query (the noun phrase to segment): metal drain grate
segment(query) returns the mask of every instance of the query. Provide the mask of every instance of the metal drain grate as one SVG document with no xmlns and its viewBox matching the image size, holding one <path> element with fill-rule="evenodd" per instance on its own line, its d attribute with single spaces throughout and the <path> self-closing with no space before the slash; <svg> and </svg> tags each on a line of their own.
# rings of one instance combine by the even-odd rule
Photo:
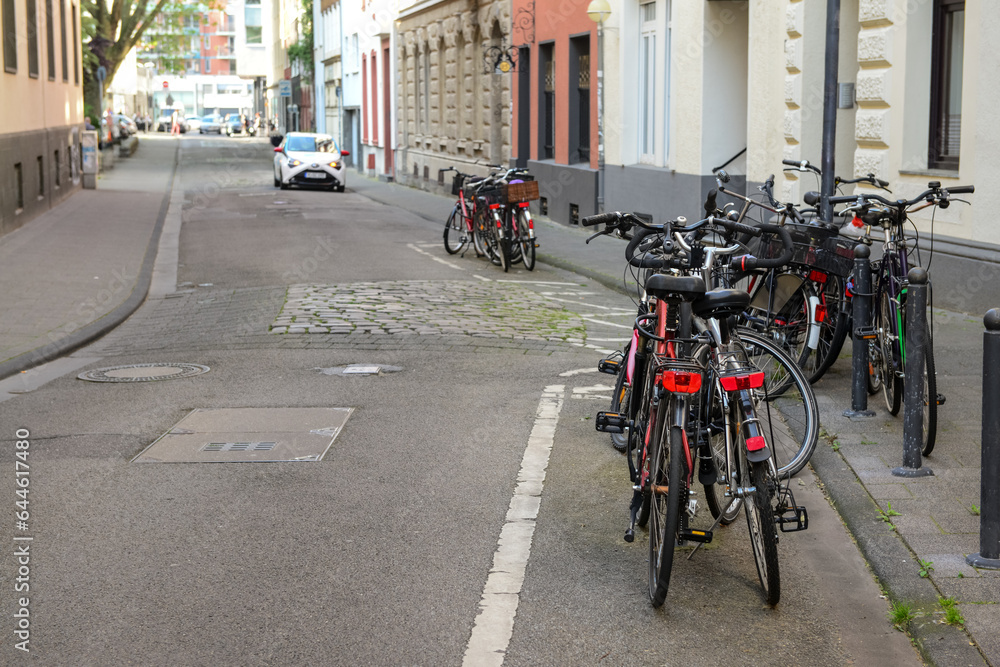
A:
<svg viewBox="0 0 1000 667">
<path fill-rule="evenodd" d="M 183 363 L 148 363 L 118 366 L 87 371 L 78 375 L 78 379 L 94 382 L 123 383 L 148 382 L 191 377 L 208 372 L 210 368 L 201 364 Z"/>
<path fill-rule="evenodd" d="M 248 451 L 270 451 L 276 446 L 277 442 L 215 442 L 206 444 L 201 451 L 208 452 Z"/>
</svg>

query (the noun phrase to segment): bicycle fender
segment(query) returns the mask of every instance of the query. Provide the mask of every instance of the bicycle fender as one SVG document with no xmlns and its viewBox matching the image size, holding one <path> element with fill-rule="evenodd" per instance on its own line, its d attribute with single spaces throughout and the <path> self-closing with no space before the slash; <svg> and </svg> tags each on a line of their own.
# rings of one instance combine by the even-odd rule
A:
<svg viewBox="0 0 1000 667">
<path fill-rule="evenodd" d="M 807 344 L 809 349 L 816 350 L 818 346 L 821 326 L 816 320 L 816 312 L 820 302 L 819 297 L 815 295 L 811 295 L 808 299 L 809 317 Z"/>
</svg>

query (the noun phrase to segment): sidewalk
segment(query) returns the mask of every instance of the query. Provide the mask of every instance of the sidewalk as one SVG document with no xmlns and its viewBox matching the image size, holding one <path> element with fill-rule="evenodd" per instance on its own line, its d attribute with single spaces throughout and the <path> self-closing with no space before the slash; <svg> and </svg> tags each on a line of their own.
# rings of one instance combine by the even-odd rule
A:
<svg viewBox="0 0 1000 667">
<path fill-rule="evenodd" d="M 896 418 L 888 414 L 880 394 L 868 399 L 876 417 L 848 420 L 842 412 L 850 407 L 850 340 L 832 370 L 814 387 L 820 407 L 823 436 L 811 461 L 830 498 L 849 528 L 890 600 L 911 605 L 916 615 L 909 629 L 927 661 L 941 666 L 1000 664 L 1000 571 L 977 570 L 965 563 L 965 555 L 979 551 L 979 518 L 972 511 L 980 502 L 983 313 L 972 315 L 934 310 L 934 350 L 939 391 L 948 399 L 939 409 L 937 446 L 924 463 L 935 476 L 905 479 L 891 476 L 891 470 L 902 465 L 902 409 Z M 623 291 L 624 242 L 605 236 L 585 245 L 592 230 L 575 228 L 535 217 L 539 261 L 595 279 L 609 288 Z M 390 205 L 403 207 L 443 226 L 454 199 L 355 176 L 349 186 L 358 193 Z M 946 624 L 938 597 L 954 598 L 965 621 L 964 629 Z M 921 561 L 932 564 L 927 577 L 920 576 Z"/>
<path fill-rule="evenodd" d="M 0 380 L 68 353 L 118 325 L 142 303 L 149 285 L 149 277 L 170 192 L 179 142 L 167 136 L 140 135 L 140 147 L 133 157 L 117 159 L 115 167 L 99 177 L 97 190 L 80 190 L 54 208 L 0 239 L 0 311 L 5 314 L 0 326 Z"/>
</svg>

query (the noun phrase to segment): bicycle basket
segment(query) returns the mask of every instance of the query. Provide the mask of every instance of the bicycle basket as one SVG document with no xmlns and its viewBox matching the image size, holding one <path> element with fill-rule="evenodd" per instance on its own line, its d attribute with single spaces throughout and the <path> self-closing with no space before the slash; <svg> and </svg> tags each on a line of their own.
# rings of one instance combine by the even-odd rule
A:
<svg viewBox="0 0 1000 667">
<path fill-rule="evenodd" d="M 540 195 L 538 182 L 533 180 L 519 183 L 507 184 L 507 201 L 511 203 L 521 202 L 525 202 L 539 199 Z"/>
<path fill-rule="evenodd" d="M 842 277 L 848 277 L 853 270 L 854 258 L 853 249 L 855 244 L 854 240 L 839 236 L 837 231 L 819 226 L 795 223 L 787 223 L 784 228 L 790 233 L 794 248 L 791 264 L 816 269 Z M 770 235 L 760 239 L 759 256 L 768 259 L 780 256 L 784 249 L 778 236 Z"/>
<path fill-rule="evenodd" d="M 457 197 L 460 193 L 463 186 L 465 182 L 465 175 L 459 173 L 455 175 L 452 185 L 452 195 Z"/>
</svg>

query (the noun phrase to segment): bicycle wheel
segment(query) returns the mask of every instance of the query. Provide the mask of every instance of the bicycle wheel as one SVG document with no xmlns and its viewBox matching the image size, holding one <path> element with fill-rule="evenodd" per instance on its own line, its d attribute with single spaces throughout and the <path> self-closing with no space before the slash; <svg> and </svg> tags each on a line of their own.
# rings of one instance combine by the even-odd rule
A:
<svg viewBox="0 0 1000 667">
<path fill-rule="evenodd" d="M 530 215 L 525 208 L 518 209 L 516 231 L 521 251 L 522 260 L 525 268 L 530 271 L 534 269 L 535 263 L 535 241 L 533 237 Z"/>
<path fill-rule="evenodd" d="M 483 248 L 484 254 L 491 263 L 499 266 L 498 250 L 495 229 L 492 223 L 492 218 L 485 212 L 481 210 L 476 213 L 474 224 L 474 237 L 479 238 L 479 245 Z"/>
<path fill-rule="evenodd" d="M 850 323 L 850 314 L 846 306 L 844 278 L 829 273 L 819 296 L 824 317 L 819 323 L 819 343 L 811 359 L 812 363 L 807 371 L 808 380 L 812 383 L 817 382 L 837 360 L 848 335 Z"/>
<path fill-rule="evenodd" d="M 868 394 L 873 395 L 881 391 L 882 387 L 882 380 L 883 364 L 881 356 L 881 348 L 876 341 L 869 341 L 868 346 L 868 364 L 867 387 Z"/>
<path fill-rule="evenodd" d="M 902 391 L 902 383 L 897 373 L 901 360 L 899 345 L 900 337 L 900 329 L 888 292 L 882 291 L 879 301 L 879 314 L 878 341 L 880 349 L 881 375 L 881 384 L 883 395 L 888 412 L 893 415 L 897 415 L 901 407 Z"/>
<path fill-rule="evenodd" d="M 766 338 L 747 332 L 740 332 L 739 337 L 749 362 L 766 374 L 762 388 L 752 390 L 761 430 L 772 452 L 779 477 L 789 477 L 795 475 L 805 466 L 815 449 L 819 432 L 819 412 L 814 392 L 803 372 L 781 348 Z"/>
<path fill-rule="evenodd" d="M 676 542 L 680 527 L 681 504 L 686 501 L 685 482 L 687 478 L 683 449 L 683 431 L 680 426 L 674 425 L 664 429 L 662 436 L 654 448 L 651 469 L 651 524 L 649 530 L 649 597 L 654 607 L 662 606 L 668 591 Z"/>
<path fill-rule="evenodd" d="M 927 457 L 933 450 L 936 442 L 937 412 L 938 400 L 936 381 L 936 372 L 933 353 L 933 346 L 930 339 L 925 347 L 924 388 L 923 431 L 923 441 L 922 454 Z"/>
<path fill-rule="evenodd" d="M 746 327 L 755 332 L 764 335 L 787 352 L 801 368 L 805 368 L 813 351 L 808 345 L 810 330 L 810 299 L 813 295 L 811 283 L 796 273 L 778 273 L 768 272 L 743 278 L 738 285 L 754 281 L 752 300 L 742 319 Z"/>
<path fill-rule="evenodd" d="M 773 512 L 772 501 L 777 487 L 768 462 L 749 462 L 746 458 L 746 443 L 741 435 L 737 448 L 737 456 L 740 462 L 741 476 L 749 474 L 748 482 L 756 489 L 744 504 L 757 572 L 764 594 L 766 604 L 774 606 L 780 601 L 780 575 L 777 550 L 777 530 Z"/>
<path fill-rule="evenodd" d="M 713 519 L 718 519 L 721 525 L 728 525 L 739 515 L 743 499 L 733 496 L 727 497 L 726 492 L 729 488 L 726 442 L 727 434 L 732 434 L 732 426 L 726 419 L 726 410 L 718 381 L 713 381 L 711 388 L 711 396 L 702 395 L 704 402 L 701 421 L 717 474 L 716 484 L 704 485 L 706 501 Z"/>
<path fill-rule="evenodd" d="M 468 237 L 466 233 L 464 217 L 458 203 L 452 210 L 445 225 L 443 237 L 445 248 L 448 254 L 455 254 L 461 251 L 465 247 L 468 242 Z"/>
<path fill-rule="evenodd" d="M 474 249 L 477 257 L 483 257 L 488 255 L 485 234 L 485 229 L 481 222 L 481 216 L 474 215 L 471 234 Z"/>
<path fill-rule="evenodd" d="M 508 226 L 502 218 L 500 214 L 494 213 L 495 232 L 497 235 L 497 240 L 500 265 L 505 273 L 509 271 L 511 264 L 511 237 Z"/>
</svg>

